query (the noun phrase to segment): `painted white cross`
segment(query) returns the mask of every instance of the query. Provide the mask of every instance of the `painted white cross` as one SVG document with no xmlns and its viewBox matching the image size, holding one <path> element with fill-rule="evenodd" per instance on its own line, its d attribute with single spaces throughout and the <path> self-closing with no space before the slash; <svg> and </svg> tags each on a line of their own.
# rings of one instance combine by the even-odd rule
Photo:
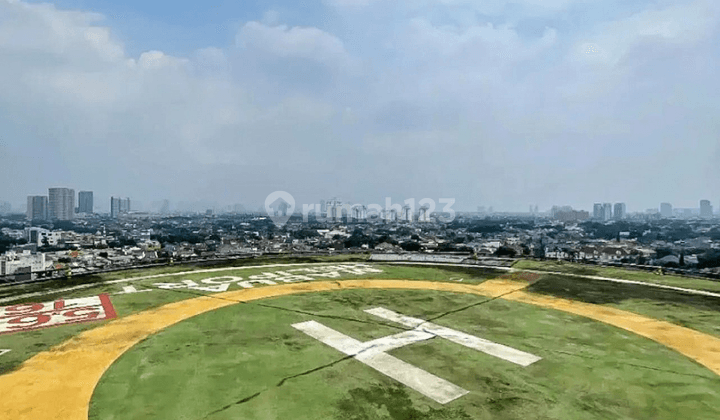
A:
<svg viewBox="0 0 720 420">
<path fill-rule="evenodd" d="M 365 342 L 361 342 L 314 321 L 309 321 L 291 325 L 295 328 L 333 348 L 342 352 L 417 391 L 441 404 L 445 404 L 467 394 L 468 391 L 428 372 L 400 360 L 386 353 L 390 350 L 436 337 L 440 337 L 462 345 L 525 367 L 541 359 L 537 356 L 420 319 L 405 316 L 384 308 L 365 309 L 365 312 L 414 329 L 396 334 Z"/>
</svg>

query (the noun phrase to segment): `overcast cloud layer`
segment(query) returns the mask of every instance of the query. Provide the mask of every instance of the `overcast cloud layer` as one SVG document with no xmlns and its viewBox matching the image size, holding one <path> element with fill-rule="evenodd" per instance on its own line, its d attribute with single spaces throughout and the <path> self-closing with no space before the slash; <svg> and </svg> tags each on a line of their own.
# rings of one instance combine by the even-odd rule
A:
<svg viewBox="0 0 720 420">
<path fill-rule="evenodd" d="M 268 9 L 252 20 L 240 23 L 233 45 L 213 45 L 178 56 L 150 50 L 133 57 L 118 39 L 126 39 L 92 11 L 63 10 L 51 4 L 31 4 L 17 0 L 0 0 L 0 199 L 20 204 L 27 195 L 46 194 L 49 186 L 63 186 L 96 192 L 96 209 L 106 211 L 112 194 L 148 203 L 163 199 L 257 206 L 274 190 L 290 191 L 301 204 L 335 196 L 352 201 L 383 204 L 387 195 L 395 200 L 455 197 L 455 210 L 471 210 L 480 205 L 524 212 L 530 203 L 546 208 L 559 203 L 589 209 L 594 201 L 626 201 L 630 210 L 643 210 L 669 200 L 678 207 L 694 207 L 705 197 L 720 205 L 720 135 L 718 22 L 720 8 L 715 1 L 603 2 L 590 0 L 519 0 L 514 2 L 461 0 L 324 0 L 313 27 L 284 23 L 291 12 Z"/>
</svg>

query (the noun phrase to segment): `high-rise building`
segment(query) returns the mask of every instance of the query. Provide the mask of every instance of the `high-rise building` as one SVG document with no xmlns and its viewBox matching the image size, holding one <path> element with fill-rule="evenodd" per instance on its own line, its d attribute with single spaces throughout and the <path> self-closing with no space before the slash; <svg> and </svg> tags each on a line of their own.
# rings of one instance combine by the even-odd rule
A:
<svg viewBox="0 0 720 420">
<path fill-rule="evenodd" d="M 673 214 L 673 208 L 671 204 L 669 203 L 661 203 L 660 206 L 660 214 L 662 218 L 671 218 Z"/>
<path fill-rule="evenodd" d="M 430 211 L 428 206 L 424 205 L 419 209 L 418 221 L 421 222 L 429 222 L 431 221 L 430 216 Z"/>
<path fill-rule="evenodd" d="M 553 206 L 551 209 L 551 217 L 556 220 L 567 223 L 575 223 L 581 221 L 587 220 L 590 216 L 587 211 L 578 211 L 574 210 L 569 206 Z"/>
<path fill-rule="evenodd" d="M 705 218 L 712 218 L 713 216 L 713 209 L 711 204 L 709 200 L 701 200 L 700 203 L 700 217 Z"/>
<path fill-rule="evenodd" d="M 111 217 L 116 219 L 119 215 L 127 213 L 130 211 L 130 199 L 128 198 L 111 197 Z"/>
<path fill-rule="evenodd" d="M 75 193 L 73 189 L 65 188 L 49 188 L 49 208 L 48 212 L 50 220 L 71 220 L 74 218 L 75 208 Z"/>
<path fill-rule="evenodd" d="M 612 219 L 612 204 L 610 203 L 604 203 L 603 206 L 604 216 L 604 220 L 606 221 Z"/>
<path fill-rule="evenodd" d="M 48 220 L 49 212 L 48 197 L 46 196 L 27 196 L 27 211 L 26 216 L 28 220 Z"/>
<path fill-rule="evenodd" d="M 603 205 L 600 203 L 595 203 L 593 207 L 593 219 L 600 220 L 604 220 L 605 218 L 604 214 L 605 214 Z"/>
<path fill-rule="evenodd" d="M 160 211 L 161 214 L 165 214 L 169 213 L 170 209 L 170 204 L 169 200 L 165 199 L 162 202 L 161 208 Z M 237 209 L 238 208 L 235 208 L 235 212 L 238 212 Z"/>
<path fill-rule="evenodd" d="M 111 218 L 117 218 L 119 214 L 119 208 L 120 198 L 111 197 L 110 210 Z"/>
<path fill-rule="evenodd" d="M 11 211 L 12 207 L 10 203 L 5 201 L 0 201 L 0 214 L 9 214 Z"/>
<path fill-rule="evenodd" d="M 626 207 L 625 203 L 616 203 L 614 206 L 614 214 L 613 214 L 615 219 L 620 220 L 624 219 L 626 215 Z"/>
<path fill-rule="evenodd" d="M 78 193 L 79 213 L 93 213 L 93 205 L 94 207 L 93 198 L 93 191 L 81 191 Z"/>
</svg>

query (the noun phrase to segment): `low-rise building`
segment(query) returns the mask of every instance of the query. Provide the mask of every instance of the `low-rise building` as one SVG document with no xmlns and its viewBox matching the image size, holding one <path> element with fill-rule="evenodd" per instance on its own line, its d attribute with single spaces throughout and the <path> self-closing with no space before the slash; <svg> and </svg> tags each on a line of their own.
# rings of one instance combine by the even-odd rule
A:
<svg viewBox="0 0 720 420">
<path fill-rule="evenodd" d="M 27 250 L 20 253 L 10 251 L 0 257 L 0 275 L 4 276 L 11 275 L 22 272 L 23 273 L 32 273 L 44 271 L 50 267 L 44 253 L 33 253 Z"/>
</svg>

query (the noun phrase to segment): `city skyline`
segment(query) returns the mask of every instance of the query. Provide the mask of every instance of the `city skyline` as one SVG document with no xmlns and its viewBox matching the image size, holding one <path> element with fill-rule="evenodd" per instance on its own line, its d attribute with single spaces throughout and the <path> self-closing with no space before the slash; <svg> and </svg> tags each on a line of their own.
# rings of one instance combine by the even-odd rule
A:
<svg viewBox="0 0 720 420">
<path fill-rule="evenodd" d="M 593 219 L 611 220 L 624 218 L 627 214 L 638 213 L 645 213 L 652 209 L 663 215 L 689 209 L 696 210 L 701 214 L 707 213 L 715 214 L 720 212 L 720 200 L 718 206 L 714 206 L 712 200 L 700 199 L 697 206 L 681 206 L 666 202 L 660 202 L 657 206 L 643 209 L 639 207 L 628 210 L 627 202 L 595 202 L 587 207 L 580 207 L 570 206 L 573 210 L 590 211 Z M 180 200 L 176 202 L 167 199 L 155 200 L 148 204 L 132 199 L 133 211 L 147 211 L 161 213 L 170 211 L 171 205 L 177 211 L 189 211 L 202 212 L 213 209 L 245 208 L 242 203 L 228 202 L 223 204 L 195 201 Z M 542 208 L 536 205 L 530 204 L 529 210 L 504 209 L 500 208 L 496 209 L 492 206 L 477 206 L 472 209 L 464 209 L 452 208 L 456 211 L 471 213 L 487 211 L 481 209 L 494 209 L 489 212 L 527 213 L 532 214 L 537 212 L 546 213 L 552 213 L 552 207 L 569 206 L 565 204 L 554 204 L 547 208 Z M 117 213 L 130 211 L 130 198 L 123 198 L 110 196 L 106 212 L 101 204 L 98 213 L 108 213 L 112 215 Z M 78 207 L 74 208 L 73 213 L 94 213 L 94 191 L 79 191 L 77 199 Z M 19 206 L 11 206 L 15 213 L 21 212 L 30 214 L 32 199 L 39 199 L 43 197 L 27 195 L 25 207 Z M 90 211 L 83 211 L 81 201 L 83 195 L 87 196 L 84 206 L 90 206 Z M 392 204 L 403 206 L 405 200 L 391 200 Z M 342 203 L 367 204 L 360 202 L 334 199 Z M 66 188 L 52 188 L 48 190 L 66 190 L 72 193 L 74 198 L 74 190 Z M 315 200 L 317 206 L 324 206 L 325 199 Z M 254 211 L 254 209 L 264 207 L 250 205 L 247 209 Z M 665 204 L 670 204 L 669 210 L 664 213 L 663 208 Z M 420 207 L 416 199 L 416 211 Z M 621 211 L 622 216 L 618 217 L 618 210 Z M 47 211 L 50 216 L 49 202 Z M 301 212 L 298 207 L 295 212 Z M 116 206 L 116 213 L 112 211 Z M 4 202 L 1 196 L 0 202 Z M 47 201 L 49 196 L 44 197 Z M 607 212 L 608 216 L 604 216 Z"/>
</svg>

